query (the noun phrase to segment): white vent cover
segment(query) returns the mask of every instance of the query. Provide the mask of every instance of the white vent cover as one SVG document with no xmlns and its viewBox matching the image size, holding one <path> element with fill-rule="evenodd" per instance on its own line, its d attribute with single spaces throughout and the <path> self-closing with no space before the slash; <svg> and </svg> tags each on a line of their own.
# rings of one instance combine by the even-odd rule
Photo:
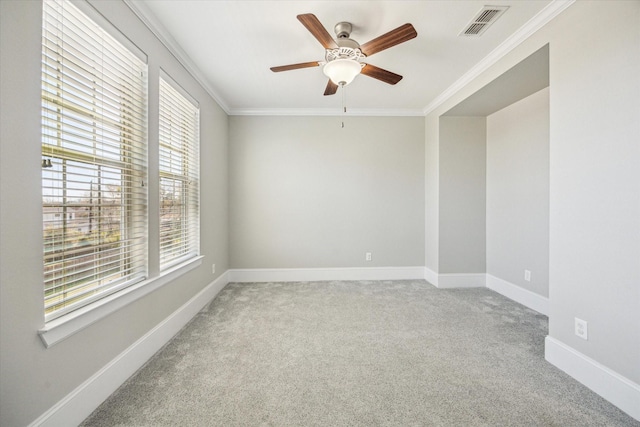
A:
<svg viewBox="0 0 640 427">
<path fill-rule="evenodd" d="M 484 6 L 480 11 L 468 24 L 458 36 L 479 36 L 507 10 L 509 6 Z"/>
</svg>

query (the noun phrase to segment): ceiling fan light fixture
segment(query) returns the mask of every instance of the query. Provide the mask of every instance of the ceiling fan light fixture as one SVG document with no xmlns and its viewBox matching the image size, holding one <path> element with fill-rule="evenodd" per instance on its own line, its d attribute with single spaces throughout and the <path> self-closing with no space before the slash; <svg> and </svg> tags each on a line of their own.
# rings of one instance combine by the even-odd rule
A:
<svg viewBox="0 0 640 427">
<path fill-rule="evenodd" d="M 402 76 L 364 62 L 371 55 L 395 46 L 417 37 L 417 33 L 411 24 L 407 23 L 369 41 L 362 46 L 356 41 L 350 38 L 352 26 L 349 22 L 339 22 L 334 28 L 337 38 L 332 37 L 315 15 L 311 13 L 297 15 L 297 18 L 325 49 L 325 61 L 312 61 L 281 66 L 271 67 L 271 71 L 278 72 L 319 66 L 323 66 L 323 72 L 329 79 L 323 95 L 334 95 L 339 87 L 349 85 L 359 73 L 394 86 L 401 80 Z"/>
<path fill-rule="evenodd" d="M 323 73 L 330 78 L 332 82 L 338 85 L 347 85 L 352 82 L 357 75 L 361 73 L 362 67 L 361 63 L 353 59 L 336 59 L 325 64 L 323 68 Z"/>
</svg>

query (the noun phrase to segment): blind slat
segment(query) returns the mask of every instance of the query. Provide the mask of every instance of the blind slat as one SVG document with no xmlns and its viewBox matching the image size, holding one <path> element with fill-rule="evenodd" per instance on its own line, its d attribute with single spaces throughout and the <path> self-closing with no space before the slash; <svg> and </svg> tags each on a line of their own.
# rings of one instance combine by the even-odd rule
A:
<svg viewBox="0 0 640 427">
<path fill-rule="evenodd" d="M 160 270 L 166 269 L 183 259 L 198 255 L 199 251 L 199 109 L 162 77 L 160 81 L 159 132 L 160 205 Z"/>
<path fill-rule="evenodd" d="M 42 169 L 43 228 L 44 301 L 46 320 L 51 320 L 145 278 L 147 265 L 147 190 L 145 184 L 147 173 L 147 125 L 146 64 L 66 0 L 48 0 L 43 3 L 42 90 L 42 155 L 51 160 L 51 167 Z"/>
</svg>

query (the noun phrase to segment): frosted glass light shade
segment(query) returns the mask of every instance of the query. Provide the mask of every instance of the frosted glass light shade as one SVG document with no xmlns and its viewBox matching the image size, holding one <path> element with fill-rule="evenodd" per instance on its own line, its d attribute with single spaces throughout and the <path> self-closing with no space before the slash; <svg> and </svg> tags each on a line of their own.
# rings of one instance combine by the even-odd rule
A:
<svg viewBox="0 0 640 427">
<path fill-rule="evenodd" d="M 361 72 L 361 66 L 359 62 L 351 59 L 336 59 L 329 62 L 323 67 L 323 71 L 326 76 L 330 78 L 333 83 L 340 85 L 340 84 L 347 85 L 352 82 L 355 77 Z"/>
</svg>

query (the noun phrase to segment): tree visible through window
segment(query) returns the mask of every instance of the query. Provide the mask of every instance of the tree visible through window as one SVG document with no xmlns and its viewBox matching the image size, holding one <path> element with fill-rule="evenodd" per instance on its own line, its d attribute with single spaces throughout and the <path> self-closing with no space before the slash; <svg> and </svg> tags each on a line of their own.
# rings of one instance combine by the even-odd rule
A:
<svg viewBox="0 0 640 427">
<path fill-rule="evenodd" d="M 67 1 L 45 0 L 43 6 L 42 83 L 42 166 L 44 257 L 44 301 L 46 318 L 52 319 L 145 278 L 147 250 L 146 131 L 146 63 Z"/>
<path fill-rule="evenodd" d="M 199 108 L 165 79 L 161 78 L 160 83 L 159 167 L 160 171 L 160 268 L 163 270 L 198 254 L 199 250 Z"/>
</svg>

